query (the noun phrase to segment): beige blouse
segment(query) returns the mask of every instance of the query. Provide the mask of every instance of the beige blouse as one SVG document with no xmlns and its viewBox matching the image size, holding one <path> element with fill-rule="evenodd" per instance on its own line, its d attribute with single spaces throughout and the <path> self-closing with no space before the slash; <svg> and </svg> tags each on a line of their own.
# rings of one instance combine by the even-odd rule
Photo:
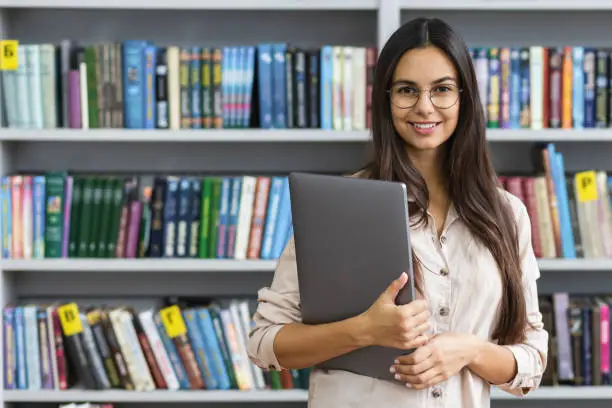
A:
<svg viewBox="0 0 612 408">
<path fill-rule="evenodd" d="M 474 238 L 451 206 L 441 236 L 437 239 L 435 222 L 429 213 L 429 227 L 418 226 L 411 230 L 411 242 L 423 268 L 425 292 L 431 312 L 431 325 L 435 333 L 452 332 L 468 332 L 489 340 L 494 329 L 502 291 L 500 275 L 491 253 Z M 459 374 L 430 389 L 414 390 L 399 384 L 341 371 L 311 370 L 308 399 L 310 408 L 338 408 L 383 406 L 387 408 L 423 407 L 432 408 L 490 408 L 490 384 L 465 367 Z M 548 348 L 548 334 L 543 327 L 538 304 L 537 280 L 541 274 L 531 244 L 531 225 L 525 206 L 518 198 L 505 191 L 500 190 L 509 200 L 514 211 L 519 235 L 520 257 L 528 318 L 534 328 L 529 329 L 525 343 L 505 346 L 514 353 L 518 368 L 517 376 L 508 383 L 497 386 L 503 390 L 518 397 L 539 386 L 546 363 Z M 300 299 L 296 268 L 295 249 L 292 237 L 280 258 L 272 283 L 258 292 L 258 307 L 254 315 L 255 326 L 248 341 L 248 352 L 252 362 L 265 369 L 272 368 L 281 369 L 274 352 L 273 344 L 276 333 L 286 324 L 300 321 Z"/>
</svg>

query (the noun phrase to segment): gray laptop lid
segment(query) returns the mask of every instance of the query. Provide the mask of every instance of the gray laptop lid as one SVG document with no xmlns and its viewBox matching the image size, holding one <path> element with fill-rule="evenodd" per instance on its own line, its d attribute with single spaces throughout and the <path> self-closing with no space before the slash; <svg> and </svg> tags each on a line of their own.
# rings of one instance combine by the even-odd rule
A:
<svg viewBox="0 0 612 408">
<path fill-rule="evenodd" d="M 397 298 L 397 304 L 404 304 L 414 299 L 414 284 L 408 222 L 406 187 L 401 183 L 305 173 L 292 173 L 289 177 L 294 235 L 303 322 L 307 324 L 327 323 L 349 318 L 365 311 L 391 283 L 404 271 L 409 273 L 410 279 Z M 360 349 L 320 364 L 320 368 L 345 370 L 382 379 L 392 379 L 389 369 L 395 358 L 409 351 L 377 347 Z"/>
</svg>

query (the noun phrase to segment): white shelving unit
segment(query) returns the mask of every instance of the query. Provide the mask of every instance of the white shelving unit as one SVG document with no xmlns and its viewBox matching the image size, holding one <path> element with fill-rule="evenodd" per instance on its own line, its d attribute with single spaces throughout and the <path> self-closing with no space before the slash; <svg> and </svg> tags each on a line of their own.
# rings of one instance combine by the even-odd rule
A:
<svg viewBox="0 0 612 408">
<path fill-rule="evenodd" d="M 9 391 L 5 392 L 5 402 L 54 402 L 58 403 L 88 401 L 101 403 L 111 401 L 119 403 L 155 403 L 162 404 L 185 403 L 218 403 L 237 402 L 250 403 L 257 402 L 261 403 L 296 402 L 303 403 L 307 401 L 307 392 L 302 390 L 262 391 L 258 392 L 246 391 L 209 391 L 205 392 L 173 391 L 136 392 L 124 391 L 100 391 L 72 390 L 71 391 L 59 392 L 48 391 L 32 392 Z M 538 401 L 552 399 L 575 400 L 589 400 L 608 399 L 612 398 L 612 387 L 557 387 L 553 389 L 546 388 L 535 391 L 529 398 Z M 492 392 L 492 399 L 502 401 L 516 398 L 494 388 Z"/>
<path fill-rule="evenodd" d="M 460 31 L 468 43 L 477 46 L 527 44 L 571 45 L 588 43 L 597 46 L 610 46 L 612 3 L 606 0 L 462 0 L 131 0 L 0 0 L 0 38 L 16 38 L 24 42 L 56 42 L 67 37 L 89 42 L 140 37 L 159 42 L 183 44 L 204 40 L 214 43 L 237 43 L 281 40 L 302 45 L 344 44 L 381 46 L 401 22 L 420 15 L 443 17 Z M 0 172 L 72 169 L 79 171 L 140 171 L 265 172 L 285 173 L 295 171 L 346 172 L 360 166 L 369 137 L 368 131 L 282 130 L 207 130 L 165 131 L 106 129 L 87 130 L 57 129 L 44 131 L 0 129 Z M 165 295 L 169 293 L 180 295 L 251 294 L 269 281 L 276 262 L 177 259 L 133 260 L 6 260 L 0 261 L 2 304 L 15 300 L 92 295 L 101 297 L 112 293 L 121 298 Z M 168 392 L 88 391 L 74 390 L 63 392 L 2 391 L 0 408 L 56 406 L 66 402 L 112 402 L 124 405 L 144 403 L 148 406 L 188 403 L 216 406 L 219 402 L 228 407 L 305 407 L 307 393 L 299 390 L 251 392 L 232 391 Z M 524 170 L 532 167 L 526 152 L 535 142 L 555 142 L 563 153 L 568 172 L 593 166 L 612 171 L 612 129 L 562 130 L 499 130 L 486 132 L 499 170 Z M 539 261 L 542 272 L 540 291 L 577 290 L 594 293 L 603 288 L 612 288 L 612 259 L 574 260 L 552 259 Z M 542 387 L 522 401 L 493 388 L 493 407 L 573 407 L 580 403 L 586 408 L 610 407 L 612 386 L 604 387 Z M 168 22 L 172 27 L 160 31 L 160 22 Z"/>
</svg>

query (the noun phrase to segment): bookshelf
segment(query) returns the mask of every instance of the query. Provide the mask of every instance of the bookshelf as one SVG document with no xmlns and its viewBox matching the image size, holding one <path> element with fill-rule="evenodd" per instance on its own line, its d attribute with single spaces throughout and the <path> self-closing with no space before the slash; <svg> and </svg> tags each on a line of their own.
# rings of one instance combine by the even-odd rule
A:
<svg viewBox="0 0 612 408">
<path fill-rule="evenodd" d="M 6 396 L 6 402 L 58 402 L 71 401 L 78 402 L 86 399 L 93 402 L 105 402 L 111 400 L 120 403 L 156 403 L 160 404 L 183 403 L 212 403 L 245 402 L 276 403 L 283 402 L 304 403 L 307 399 L 307 393 L 300 390 L 268 391 L 256 392 L 223 391 L 197 392 L 186 392 L 156 391 L 143 393 L 120 391 L 80 391 L 68 391 L 61 394 L 54 392 L 21 392 L 7 391 Z M 530 399 L 539 401 L 553 398 L 574 401 L 579 400 L 596 400 L 612 398 L 612 390 L 600 387 L 560 387 L 555 390 L 544 389 L 536 391 Z M 505 395 L 493 388 L 492 395 L 493 400 L 505 402 L 514 397 Z"/>
<path fill-rule="evenodd" d="M 23 1 L 17 0 L 1 0 L 0 7 L 15 8 L 61 8 L 84 9 L 160 9 L 175 10 L 179 9 L 194 10 L 308 10 L 318 9 L 323 10 L 378 10 L 378 0 L 358 0 L 351 2 L 340 0 L 327 1 L 323 0 L 263 0 L 256 3 L 246 0 L 230 0 L 221 3 L 213 0 L 198 1 L 194 0 L 180 0 L 176 1 L 162 0 L 147 1 L 143 0 L 112 1 L 90 0 L 79 1 L 75 0 L 27 0 Z"/>
<path fill-rule="evenodd" d="M 238 44 L 280 40 L 305 46 L 319 46 L 330 43 L 380 47 L 400 22 L 418 15 L 440 16 L 459 28 L 471 45 L 484 46 L 542 43 L 562 46 L 586 43 L 608 47 L 610 4 L 602 0 L 577 1 L 468 0 L 461 2 L 438 0 L 227 0 L 222 2 L 207 0 L 0 0 L 0 38 L 17 38 L 23 42 L 56 42 L 69 37 L 91 43 L 113 39 L 146 38 L 159 43 L 185 45 L 203 38 L 210 44 Z M 29 130 L 23 129 L 0 129 L 0 170 L 3 175 L 13 171 L 43 171 L 69 168 L 77 171 L 144 172 L 154 169 L 161 172 L 282 173 L 293 171 L 346 172 L 360 165 L 369 136 L 367 131 L 331 131 L 316 129 L 208 129 L 204 130 L 72 129 Z M 57 260 L 3 260 L 0 264 L 2 302 L 58 298 L 103 298 L 111 293 L 120 299 L 156 297 L 166 295 L 249 295 L 268 282 L 276 262 L 259 260 L 146 259 L 142 260 L 61 259 Z M 62 391 L 2 391 L 0 408 L 56 405 L 65 402 L 113 402 L 123 405 L 185 403 L 211 405 L 231 402 L 233 407 L 305 407 L 306 393 L 300 390 L 266 391 L 161 391 L 147 392 L 70 390 Z M 593 166 L 611 171 L 612 129 L 555 130 L 491 129 L 486 133 L 500 169 L 519 170 L 530 168 L 524 153 L 534 142 L 556 142 L 565 155 L 567 170 L 574 171 Z M 578 289 L 593 293 L 610 282 L 611 259 L 576 260 L 550 259 L 540 261 L 543 292 Z M 493 389 L 493 407 L 537 406 L 542 408 L 572 406 L 580 401 L 585 408 L 606 407 L 612 399 L 612 387 L 544 387 L 521 401 Z M 173 29 L 161 30 L 161 24 L 169 24 Z"/>
</svg>

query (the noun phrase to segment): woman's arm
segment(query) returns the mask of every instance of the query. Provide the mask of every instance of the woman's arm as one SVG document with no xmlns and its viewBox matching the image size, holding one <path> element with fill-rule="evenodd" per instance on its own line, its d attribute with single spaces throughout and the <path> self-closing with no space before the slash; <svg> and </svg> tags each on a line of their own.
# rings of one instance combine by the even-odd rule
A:
<svg viewBox="0 0 612 408">
<path fill-rule="evenodd" d="M 295 323 L 284 326 L 277 334 L 274 343 L 274 351 L 281 367 L 295 369 L 311 367 L 321 362 L 350 352 L 368 345 L 370 341 L 363 316 L 362 315 L 332 323 L 316 325 L 307 325 L 300 323 Z"/>
<path fill-rule="evenodd" d="M 422 335 L 429 329 L 429 313 L 425 301 L 419 300 L 406 305 L 398 306 L 394 302 L 399 291 L 408 281 L 407 275 L 403 274 L 391 283 L 368 310 L 353 317 L 333 323 L 314 325 L 308 325 L 301 322 L 300 305 L 294 242 L 292 237 L 279 260 L 272 285 L 259 291 L 259 305 L 253 317 L 255 325 L 249 336 L 247 346 L 249 357 L 253 362 L 264 369 L 301 368 L 310 367 L 327 360 L 366 346 L 377 345 L 408 349 L 423 345 L 427 339 Z"/>
<path fill-rule="evenodd" d="M 499 346 L 492 343 L 484 344 L 479 349 L 478 356 L 468 367 L 481 377 L 505 391 L 514 395 L 522 396 L 539 386 L 546 366 L 548 350 L 548 332 L 545 330 L 539 308 L 537 282 L 540 275 L 539 267 L 532 246 L 532 240 L 530 219 L 525 206 L 518 198 L 511 196 L 510 200 L 517 218 L 519 254 L 528 325 L 525 329 L 526 337 L 523 343 Z"/>
</svg>

